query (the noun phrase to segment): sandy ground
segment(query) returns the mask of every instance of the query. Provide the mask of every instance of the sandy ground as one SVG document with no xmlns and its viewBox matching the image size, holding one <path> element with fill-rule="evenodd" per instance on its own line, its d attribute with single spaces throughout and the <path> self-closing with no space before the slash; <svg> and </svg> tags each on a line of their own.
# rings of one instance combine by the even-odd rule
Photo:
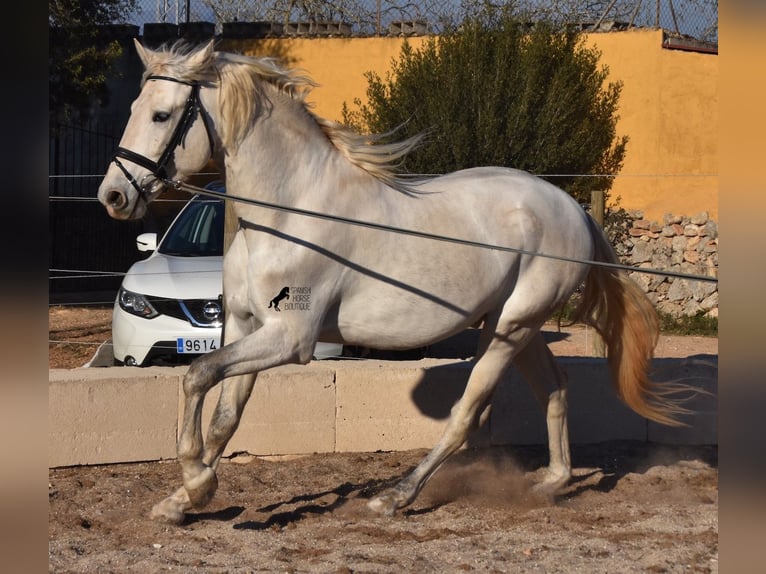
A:
<svg viewBox="0 0 766 574">
<path fill-rule="evenodd" d="M 327 454 L 272 460 L 243 456 L 221 463 L 219 492 L 207 508 L 188 515 L 184 525 L 173 527 L 149 520 L 150 507 L 179 485 L 179 467 L 175 461 L 51 469 L 49 473 L 49 571 L 58 573 L 161 572 L 292 572 L 350 573 L 455 572 L 718 572 L 718 469 L 717 446 L 673 447 L 627 441 L 573 446 L 574 479 L 553 501 L 535 498 L 529 490 L 548 458 L 543 447 L 501 447 L 461 451 L 440 470 L 411 507 L 391 518 L 370 513 L 365 501 L 400 478 L 423 458 L 426 451 Z M 110 311 L 86 312 L 70 308 L 52 309 L 50 338 L 68 343 L 51 343 L 50 368 L 69 368 L 85 364 L 97 345 L 108 338 Z M 717 339 L 698 337 L 663 337 L 656 353 L 658 357 L 717 354 Z M 557 356 L 589 354 L 589 333 L 580 327 L 559 332 L 552 326 L 544 332 Z M 90 346 L 68 342 L 91 340 Z"/>
<path fill-rule="evenodd" d="M 574 447 L 575 475 L 570 486 L 554 501 L 535 500 L 528 487 L 547 455 L 541 447 L 495 448 L 460 452 L 437 473 L 411 508 L 391 518 L 381 517 L 366 510 L 365 501 L 414 466 L 426 452 L 329 454 L 277 461 L 248 458 L 221 464 L 219 493 L 206 510 L 190 514 L 182 526 L 166 526 L 148 519 L 149 508 L 179 483 L 176 463 L 127 464 L 50 470 L 49 482 L 49 572 L 107 573 L 112 572 L 379 572 L 544 572 L 549 573 L 718 572 L 718 491 L 717 450 L 713 447 L 676 448 L 619 442 Z"/>
</svg>

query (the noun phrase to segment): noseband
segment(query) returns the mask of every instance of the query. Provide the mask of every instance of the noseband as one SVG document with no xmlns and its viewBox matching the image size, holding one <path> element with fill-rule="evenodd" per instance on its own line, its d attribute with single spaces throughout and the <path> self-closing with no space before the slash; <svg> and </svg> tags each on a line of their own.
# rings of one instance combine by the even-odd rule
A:
<svg viewBox="0 0 766 574">
<path fill-rule="evenodd" d="M 147 77 L 147 81 L 152 80 L 161 80 L 170 81 L 190 86 L 191 91 L 187 99 L 181 118 L 174 131 L 171 138 L 159 159 L 155 161 L 133 151 L 122 147 L 117 147 L 115 154 L 112 161 L 116 164 L 144 200 L 148 202 L 147 193 L 143 186 L 139 184 L 133 176 L 124 166 L 120 158 L 127 160 L 147 169 L 158 179 L 167 182 L 168 176 L 166 168 L 173 156 L 177 147 L 182 144 L 186 135 L 199 114 L 202 118 L 208 138 L 211 154 L 215 147 L 208 116 L 203 106 L 199 95 L 201 83 L 197 81 L 186 81 L 167 76 L 153 75 Z"/>
</svg>

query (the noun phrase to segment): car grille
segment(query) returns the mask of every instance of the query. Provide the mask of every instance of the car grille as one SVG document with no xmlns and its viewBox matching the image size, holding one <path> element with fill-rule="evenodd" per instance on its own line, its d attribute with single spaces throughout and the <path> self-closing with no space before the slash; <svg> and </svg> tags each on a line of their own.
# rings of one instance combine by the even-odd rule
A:
<svg viewBox="0 0 766 574">
<path fill-rule="evenodd" d="M 203 310 L 208 303 L 215 302 L 222 308 L 221 296 L 217 300 L 209 299 L 198 299 L 182 300 L 159 298 L 151 298 L 150 301 L 152 305 L 159 313 L 189 322 L 193 325 L 203 327 L 219 327 L 222 325 L 223 313 L 216 319 L 212 320 L 205 316 Z"/>
</svg>

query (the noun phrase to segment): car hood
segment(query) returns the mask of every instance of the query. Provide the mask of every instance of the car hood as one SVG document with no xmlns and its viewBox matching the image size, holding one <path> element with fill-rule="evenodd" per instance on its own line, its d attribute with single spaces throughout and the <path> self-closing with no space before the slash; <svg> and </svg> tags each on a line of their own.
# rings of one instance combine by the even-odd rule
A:
<svg viewBox="0 0 766 574">
<path fill-rule="evenodd" d="M 181 257 L 165 255 L 156 252 L 148 258 L 132 265 L 123 280 L 123 287 L 128 290 L 146 295 L 179 299 L 216 299 L 222 292 L 222 256 L 198 257 Z"/>
</svg>

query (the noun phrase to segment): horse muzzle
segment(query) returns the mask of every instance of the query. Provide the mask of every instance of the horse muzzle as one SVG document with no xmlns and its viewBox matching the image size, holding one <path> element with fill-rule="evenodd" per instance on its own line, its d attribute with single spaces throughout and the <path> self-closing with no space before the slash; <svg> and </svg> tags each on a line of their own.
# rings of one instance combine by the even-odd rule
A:
<svg viewBox="0 0 766 574">
<path fill-rule="evenodd" d="M 105 207 L 110 217 L 120 220 L 127 220 L 140 219 L 146 212 L 148 204 L 164 190 L 164 185 L 160 180 L 155 180 L 147 187 L 142 187 L 142 193 L 133 193 L 133 190 L 127 191 L 116 186 L 104 186 L 99 190 L 98 197 L 99 202 Z"/>
<path fill-rule="evenodd" d="M 99 200 L 105 207 L 109 216 L 115 219 L 122 220 L 138 219 L 146 212 L 146 207 L 139 208 L 138 204 L 143 202 L 137 197 L 133 200 L 132 205 L 127 196 L 124 192 L 117 190 L 109 190 L 103 193 L 99 193 Z"/>
</svg>

